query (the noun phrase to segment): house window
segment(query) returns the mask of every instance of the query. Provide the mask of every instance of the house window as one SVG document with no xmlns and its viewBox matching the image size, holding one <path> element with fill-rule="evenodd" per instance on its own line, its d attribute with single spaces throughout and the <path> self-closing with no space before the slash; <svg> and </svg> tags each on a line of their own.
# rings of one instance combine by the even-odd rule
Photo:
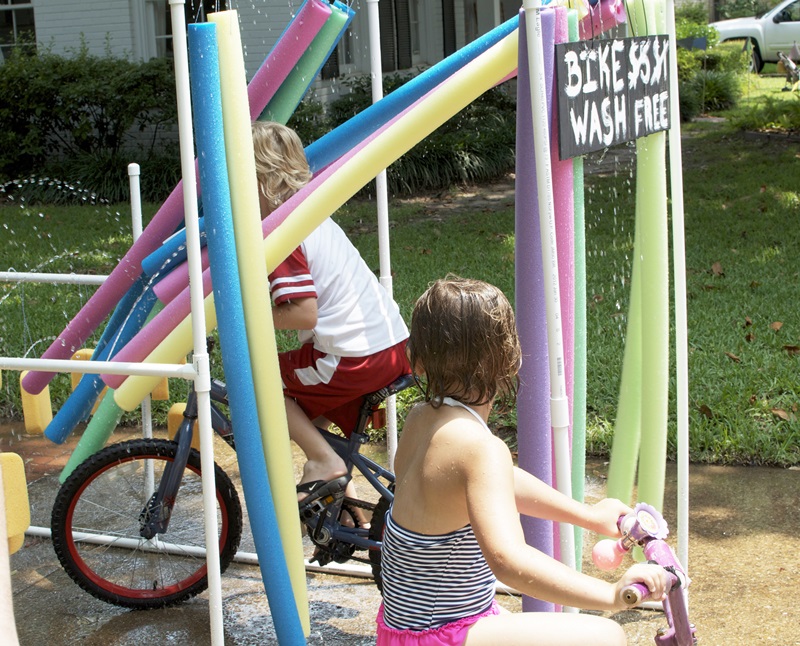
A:
<svg viewBox="0 0 800 646">
<path fill-rule="evenodd" d="M 154 28 L 157 52 L 158 56 L 173 57 L 171 10 L 168 0 L 150 0 L 154 8 Z M 186 24 L 205 21 L 206 14 L 214 12 L 227 10 L 227 0 L 186 0 L 184 9 Z"/>
<path fill-rule="evenodd" d="M 6 58 L 13 48 L 19 46 L 28 46 L 35 49 L 35 30 L 33 4 L 19 0 L 0 0 L 0 61 Z"/>
</svg>

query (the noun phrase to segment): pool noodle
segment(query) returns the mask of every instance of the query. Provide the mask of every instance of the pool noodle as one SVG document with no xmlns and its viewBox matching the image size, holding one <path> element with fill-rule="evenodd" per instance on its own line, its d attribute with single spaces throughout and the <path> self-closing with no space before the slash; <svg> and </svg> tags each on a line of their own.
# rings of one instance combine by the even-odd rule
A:
<svg viewBox="0 0 800 646">
<path fill-rule="evenodd" d="M 550 403 L 550 385 L 544 279 L 536 175 L 535 143 L 533 139 L 531 95 L 524 12 L 520 12 L 520 33 L 517 94 L 515 245 L 515 292 L 517 328 L 524 357 L 519 374 L 519 390 L 517 395 L 518 443 L 518 465 L 547 484 L 552 484 L 552 445 Z M 521 520 L 526 542 L 551 557 L 554 552 L 553 524 L 542 519 L 523 516 Z M 544 51 L 552 50 L 555 18 L 551 9 L 541 12 Z M 554 610 L 554 604 L 523 595 L 523 610 L 545 612 Z"/>
<path fill-rule="evenodd" d="M 557 89 L 551 67 L 553 54 L 545 49 L 545 70 L 549 97 L 550 151 L 551 178 L 553 187 L 553 201 L 561 324 L 565 387 L 569 418 L 568 435 L 570 470 L 570 487 L 572 479 L 571 475 L 574 368 L 574 214 L 572 159 L 560 160 L 558 152 L 558 113 L 554 108 L 557 104 Z M 568 31 L 567 8 L 555 6 L 555 17 L 554 43 L 568 42 Z M 561 561 L 560 526 L 554 523 L 554 555 Z M 553 482 L 557 482 L 556 471 L 556 454 L 553 450 Z"/>
<path fill-rule="evenodd" d="M 582 157 L 577 157 L 573 160 L 574 228 L 574 292 L 575 296 L 574 317 L 574 368 L 572 440 L 572 493 L 574 499 L 583 502 L 585 498 L 586 432 L 587 335 L 585 237 L 584 204 L 584 166 Z M 583 551 L 583 529 L 576 525 L 575 532 L 576 567 L 581 571 Z M 572 43 L 578 39 L 578 14 L 574 11 L 569 11 L 569 39 Z"/>
<path fill-rule="evenodd" d="M 625 23 L 627 19 L 623 0 L 600 0 L 599 5 L 597 4 L 590 9 L 589 14 L 582 18 L 579 23 L 579 32 L 581 40 L 586 40 L 600 36 L 603 33 L 621 24 Z"/>
<path fill-rule="evenodd" d="M 298 612 L 306 636 L 310 631 L 305 569 L 290 442 L 271 306 L 267 270 L 263 260 L 260 207 L 251 124 L 249 120 L 245 70 L 236 10 L 209 14 L 209 20 L 217 25 L 224 134 L 237 258 L 250 359 L 262 439 L 270 485 L 277 512 L 278 525 Z"/>
<path fill-rule="evenodd" d="M 278 641 L 282 644 L 304 644 L 305 640 L 283 551 L 261 438 L 237 264 L 223 134 L 221 96 L 215 24 L 189 24 L 188 33 L 190 72 L 200 179 L 209 220 L 208 250 L 210 257 L 216 307 L 219 313 L 218 326 L 223 365 L 228 389 L 229 406 L 244 496 L 262 578 L 265 588 Z"/>
<path fill-rule="evenodd" d="M 518 23 L 518 18 L 514 17 L 508 21 L 422 73 L 379 101 L 370 106 L 315 142 L 306 147 L 305 151 L 310 167 L 316 174 L 344 155 L 442 82 L 514 30 Z M 162 280 L 155 291 L 164 303 L 171 302 L 188 285 L 188 266 L 183 264 L 172 271 Z M 504 79 L 514 76 L 512 70 Z M 207 267 L 207 258 L 203 257 L 205 267 Z"/>
<path fill-rule="evenodd" d="M 355 144 L 377 130 L 420 98 L 435 88 L 454 73 L 514 31 L 518 25 L 518 17 L 515 16 L 421 73 L 332 131 L 306 147 L 306 154 L 312 171 L 317 172 L 352 149 Z"/>
<path fill-rule="evenodd" d="M 666 159 L 666 132 L 662 131 L 637 140 L 637 165 L 636 212 L 641 214 L 642 233 L 640 254 L 642 259 L 642 285 L 647 287 L 642 291 L 642 412 L 643 416 L 637 480 L 637 497 L 659 509 L 663 508 L 667 453 L 668 404 L 669 384 L 669 260 L 668 201 Z M 647 34 L 654 35 L 666 32 L 664 0 L 643 3 L 646 13 Z"/>
<path fill-rule="evenodd" d="M 57 412 L 45 430 L 45 436 L 52 441 L 59 444 L 63 443 L 72 432 L 78 423 L 88 418 L 97 399 L 105 386 L 100 375 L 86 373 L 81 378 L 77 386 Z M 97 346 L 91 360 L 106 360 L 115 354 L 116 350 L 129 342 L 142 327 L 156 302 L 155 296 L 152 290 L 145 290 L 135 302 L 123 324 L 115 331 L 113 339 Z M 142 283 L 141 276 L 134 285 L 134 288 Z M 106 331 L 112 328 L 108 326 Z"/>
<path fill-rule="evenodd" d="M 97 375 L 84 374 L 76 387 L 48 425 L 44 432 L 45 436 L 52 441 L 59 444 L 63 443 L 79 422 L 87 419 L 103 386 L 96 383 Z M 103 360 L 109 355 L 106 349 L 109 342 L 118 333 L 121 326 L 130 313 L 131 309 L 141 295 L 144 288 L 144 282 L 140 276 L 131 286 L 115 308 L 92 354 L 92 359 Z M 62 411 L 64 406 L 73 410 Z"/>
<path fill-rule="evenodd" d="M 268 268 L 273 268 L 304 240 L 310 231 L 338 208 L 362 186 L 416 143 L 494 84 L 495 80 L 505 77 L 516 65 L 517 35 L 515 31 L 467 66 L 435 92 L 430 93 L 379 133 L 373 133 L 371 141 L 355 151 L 313 178 L 310 184 L 284 203 L 264 221 L 264 227 L 273 231 L 263 243 Z M 169 362 L 185 354 L 191 347 L 191 319 L 187 317 L 175 327 L 144 361 L 151 363 Z M 125 410 L 132 410 L 155 385 L 158 379 L 144 376 L 130 376 L 115 393 L 115 399 Z M 213 295 L 203 301 L 209 327 L 216 324 Z M 279 229 L 282 236 L 272 239 Z M 288 222 L 290 227 L 277 226 Z"/>
<path fill-rule="evenodd" d="M 160 247 L 143 259 L 142 264 L 143 273 L 148 276 L 154 276 L 168 273 L 173 267 L 187 260 L 186 231 L 182 228 L 165 241 Z M 205 218 L 200 215 L 198 222 L 201 248 L 205 248 L 206 243 Z"/>
<path fill-rule="evenodd" d="M 294 112 L 313 81 L 333 51 L 341 36 L 355 14 L 354 10 L 342 5 L 333 4 L 331 14 L 287 78 L 280 86 L 273 97 L 258 117 L 259 121 L 274 121 L 286 124 Z"/>
<path fill-rule="evenodd" d="M 81 347 L 112 309 L 125 292 L 141 273 L 141 260 L 160 246 L 165 239 L 173 233 L 183 218 L 183 187 L 182 180 L 174 189 L 131 248 L 66 327 L 41 356 L 46 359 L 66 359 Z M 256 74 L 248 87 L 249 106 L 257 116 L 272 97 L 276 88 L 296 64 L 303 50 L 322 26 L 330 13 L 330 9 L 327 4 L 318 0 L 308 0 L 301 8 Z M 44 371 L 30 371 L 22 381 L 26 393 L 39 394 L 57 373 Z"/>
<path fill-rule="evenodd" d="M 59 481 L 63 484 L 76 467 L 89 457 L 94 454 L 105 446 L 114 429 L 118 426 L 124 412 L 114 401 L 113 392 L 109 391 L 100 402 L 96 411 L 89 422 L 59 476 Z"/>
<path fill-rule="evenodd" d="M 359 145 L 313 178 L 310 183 L 275 210 L 262 224 L 262 233 L 266 236 L 273 231 L 297 209 L 307 213 L 309 208 L 303 205 L 310 197 L 321 190 L 324 196 L 317 212 L 312 213 L 317 223 L 335 211 L 341 203 L 336 205 L 329 205 L 324 203 L 329 195 L 333 196 L 339 189 L 352 190 L 344 202 L 362 186 L 372 179 L 379 170 L 389 165 L 442 122 L 432 122 L 429 127 L 427 123 L 416 126 L 404 125 L 405 140 L 399 144 L 394 144 L 399 152 L 393 155 L 394 149 L 373 153 L 372 158 L 365 158 L 364 163 L 371 164 L 365 167 L 361 165 L 358 179 L 349 178 L 340 181 L 348 182 L 346 187 L 334 187 L 330 185 L 335 172 L 346 164 L 351 164 L 351 168 L 355 167 L 354 158 L 361 155 L 366 145 L 388 129 L 385 124 L 382 131 L 369 135 L 370 139 L 361 141 Z M 465 69 L 467 74 L 493 73 L 493 69 L 499 64 L 495 59 L 503 58 L 503 52 L 511 46 L 516 50 L 516 32 L 508 36 L 454 74 L 463 76 Z M 124 385 L 120 385 L 115 395 L 122 408 L 135 407 L 141 400 L 138 395 L 147 388 L 148 377 L 126 378 L 123 375 Z M 176 352 L 186 344 L 181 339 L 186 331 L 175 331 L 176 325 L 168 327 L 164 326 L 150 326 L 154 335 L 161 334 L 163 338 L 160 344 L 173 348 L 172 353 Z M 137 361 L 159 362 L 171 355 L 166 351 L 156 353 L 155 349 L 149 354 L 133 353 Z M 307 232 L 294 243 L 294 247 L 271 246 L 272 250 L 279 249 L 287 255 L 302 242 L 315 225 L 301 229 Z M 449 81 L 422 98 L 430 100 L 438 95 L 447 92 L 453 87 Z M 284 258 L 267 254 L 267 268 L 273 268 Z M 451 116 L 464 106 L 453 105 L 439 108 Z M 489 82 L 485 84 L 471 84 L 478 88 L 484 88 L 474 93 L 476 97 L 494 84 Z M 414 106 L 406 109 L 405 115 L 411 114 L 411 120 L 423 100 L 419 100 Z M 171 306 L 177 308 L 180 301 L 186 301 L 187 293 L 169 303 L 165 311 Z M 116 383 L 114 375 L 102 375 L 105 383 Z M 507 66 L 506 72 L 493 80 L 506 77 L 516 66 Z M 140 341 L 138 337 L 130 343 L 132 353 Z M 458 84 L 467 87 L 470 83 L 461 79 Z M 142 382 L 134 387 L 127 384 L 133 382 Z M 213 305 L 206 308 L 206 312 L 213 311 Z M 395 122 L 390 122 L 393 126 L 400 117 L 395 117 Z M 409 117 L 405 117 L 407 125 Z M 155 356 L 162 357 L 158 361 Z M 144 330 L 140 334 L 144 337 Z M 265 242 L 265 247 L 270 246 Z"/>
</svg>

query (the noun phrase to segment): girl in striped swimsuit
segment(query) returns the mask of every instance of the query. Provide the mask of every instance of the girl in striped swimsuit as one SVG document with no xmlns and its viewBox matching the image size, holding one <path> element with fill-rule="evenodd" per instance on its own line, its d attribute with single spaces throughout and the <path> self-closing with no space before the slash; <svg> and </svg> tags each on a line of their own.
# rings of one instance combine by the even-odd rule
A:
<svg viewBox="0 0 800 646">
<path fill-rule="evenodd" d="M 408 349 L 412 370 L 419 375 L 426 401 L 409 412 L 394 461 L 397 481 L 394 503 L 387 515 L 382 554 L 384 600 L 378 615 L 378 646 L 426 646 L 546 644 L 626 644 L 624 632 L 616 622 L 598 615 L 567 613 L 501 613 L 494 599 L 496 578 L 527 595 L 566 606 L 605 611 L 624 610 L 619 593 L 633 581 L 645 582 L 655 600 L 666 596 L 665 570 L 656 565 L 634 565 L 614 584 L 575 571 L 525 544 L 519 514 L 575 524 L 604 535 L 620 537 L 616 520 L 631 510 L 620 501 L 607 499 L 591 506 L 572 500 L 515 466 L 506 444 L 491 434 L 486 424 L 495 396 L 514 395 L 521 355 L 512 308 L 500 290 L 480 281 L 449 277 L 434 283 L 417 302 L 413 314 Z"/>
</svg>

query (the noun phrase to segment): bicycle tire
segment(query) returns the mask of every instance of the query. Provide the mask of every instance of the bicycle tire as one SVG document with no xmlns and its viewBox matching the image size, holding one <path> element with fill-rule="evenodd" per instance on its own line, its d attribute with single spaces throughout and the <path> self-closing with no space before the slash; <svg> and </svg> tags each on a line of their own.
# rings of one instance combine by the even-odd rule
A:
<svg viewBox="0 0 800 646">
<path fill-rule="evenodd" d="M 391 501 L 381 496 L 376 505 L 371 519 L 369 539 L 381 543 L 383 538 L 385 523 L 385 517 L 391 505 Z M 381 549 L 369 549 L 369 558 L 373 575 L 374 581 L 383 597 L 382 565 L 381 562 Z"/>
<path fill-rule="evenodd" d="M 208 585 L 205 551 L 200 455 L 195 449 L 191 450 L 166 535 L 156 537 L 156 542 L 146 540 L 139 535 L 139 517 L 149 496 L 144 489 L 144 464 L 153 463 L 156 485 L 165 464 L 174 460 L 177 445 L 169 440 L 139 439 L 110 446 L 89 457 L 70 475 L 57 494 L 51 517 L 52 542 L 62 567 L 79 586 L 93 596 L 111 604 L 132 609 L 152 609 L 174 605 L 201 593 Z M 225 571 L 238 549 L 242 531 L 242 510 L 236 490 L 227 474 L 215 463 L 216 498 L 221 572 Z"/>
</svg>

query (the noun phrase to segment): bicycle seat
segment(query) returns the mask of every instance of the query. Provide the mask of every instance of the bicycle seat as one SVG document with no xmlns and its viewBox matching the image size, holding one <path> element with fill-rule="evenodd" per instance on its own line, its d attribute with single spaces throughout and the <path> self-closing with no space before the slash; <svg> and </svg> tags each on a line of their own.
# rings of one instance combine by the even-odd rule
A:
<svg viewBox="0 0 800 646">
<path fill-rule="evenodd" d="M 387 386 L 367 395 L 364 400 L 371 406 L 376 406 L 383 402 L 388 397 L 408 388 L 416 383 L 414 376 L 411 374 L 407 374 L 400 377 Z"/>
</svg>

